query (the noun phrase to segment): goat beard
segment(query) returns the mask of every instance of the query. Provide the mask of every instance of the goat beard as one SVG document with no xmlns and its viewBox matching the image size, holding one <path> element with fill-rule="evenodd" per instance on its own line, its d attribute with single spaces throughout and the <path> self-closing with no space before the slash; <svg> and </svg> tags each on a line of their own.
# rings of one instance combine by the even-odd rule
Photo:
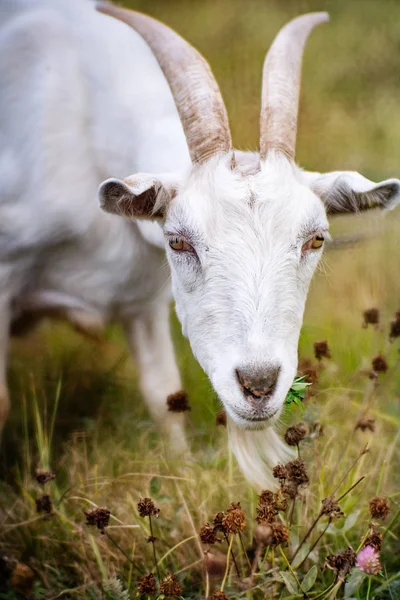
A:
<svg viewBox="0 0 400 600">
<path fill-rule="evenodd" d="M 258 430 L 247 430 L 242 428 L 228 418 L 227 426 L 229 439 L 229 445 L 236 458 L 238 464 L 246 479 L 256 490 L 267 489 L 277 489 L 277 483 L 272 474 L 272 470 L 274 466 L 293 460 L 295 454 L 293 450 L 287 446 L 278 434 L 274 425 Z"/>
</svg>

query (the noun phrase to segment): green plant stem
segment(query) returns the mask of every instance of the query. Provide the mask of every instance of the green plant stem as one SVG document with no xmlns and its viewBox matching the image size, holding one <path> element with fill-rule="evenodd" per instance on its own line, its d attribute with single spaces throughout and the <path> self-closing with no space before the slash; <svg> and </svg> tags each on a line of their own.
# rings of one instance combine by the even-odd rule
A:
<svg viewBox="0 0 400 600">
<path fill-rule="evenodd" d="M 221 586 L 221 591 L 225 590 L 224 589 L 228 574 L 229 570 L 229 558 L 231 554 L 234 536 L 232 533 L 229 542 L 227 557 L 226 562 L 226 567 L 224 577 Z"/>
<path fill-rule="evenodd" d="M 237 575 L 239 579 L 241 578 L 240 573 L 233 550 L 232 545 L 231 546 L 230 543 L 230 542 L 226 533 L 224 533 L 224 536 L 229 547 L 229 545 L 230 545 L 230 551 Z"/>
<path fill-rule="evenodd" d="M 308 594 L 302 589 L 301 584 L 297 577 L 288 560 L 280 545 L 279 544 L 279 549 L 282 556 L 291 574 L 294 578 L 298 586 L 302 593 L 305 598 L 308 598 Z"/>
<path fill-rule="evenodd" d="M 372 581 L 370 577 L 368 579 L 368 584 L 367 595 L 366 600 L 369 600 L 370 599 L 371 585 Z"/>
</svg>

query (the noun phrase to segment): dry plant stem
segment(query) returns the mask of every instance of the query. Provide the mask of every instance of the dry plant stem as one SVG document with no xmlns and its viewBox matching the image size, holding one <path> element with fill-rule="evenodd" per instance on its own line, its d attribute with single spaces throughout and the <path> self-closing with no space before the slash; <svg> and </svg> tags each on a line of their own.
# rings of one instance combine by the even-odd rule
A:
<svg viewBox="0 0 400 600">
<path fill-rule="evenodd" d="M 231 534 L 231 539 L 230 537 L 228 551 L 226 561 L 226 567 L 224 577 L 221 586 L 221 591 L 223 592 L 226 582 L 229 570 L 229 558 L 231 554 L 233 541 L 234 537 L 234 534 Z"/>
<path fill-rule="evenodd" d="M 230 542 L 226 533 L 224 533 L 224 536 L 229 547 L 229 551 L 232 557 L 232 560 L 234 564 L 237 575 L 239 579 L 241 578 L 240 573 L 232 547 L 232 543 Z M 233 534 L 231 537 L 232 540 L 233 536 Z"/>
<path fill-rule="evenodd" d="M 254 576 L 257 570 L 258 565 L 258 561 L 261 555 L 263 546 L 259 543 L 256 548 L 256 549 L 253 561 L 251 568 L 250 576 L 251 580 Z"/>
<path fill-rule="evenodd" d="M 290 509 L 290 513 L 288 517 L 289 525 L 290 526 L 292 525 L 294 514 L 296 500 L 296 496 L 295 498 L 293 498 Z"/>
<path fill-rule="evenodd" d="M 246 559 L 249 569 L 249 575 L 250 575 L 252 570 L 252 566 L 250 562 L 249 558 L 245 549 L 243 539 L 240 531 L 238 534 L 242 550 Z"/>
<path fill-rule="evenodd" d="M 365 476 L 363 476 L 359 478 L 356 483 L 355 483 L 343 494 L 337 500 L 337 502 L 339 502 L 351 491 L 362 481 L 365 479 Z"/>
<path fill-rule="evenodd" d="M 298 553 L 301 548 L 307 540 L 323 515 L 323 513 L 321 510 L 320 512 L 315 519 L 306 533 L 304 537 L 300 543 L 292 557 L 290 565 L 291 564 L 293 564 L 294 560 Z"/>
<path fill-rule="evenodd" d="M 151 517 L 149 514 L 149 523 L 150 527 L 151 543 L 152 545 L 154 562 L 159 582 L 160 584 L 161 580 L 160 573 L 158 564 L 156 554 L 153 530 Z"/>
<path fill-rule="evenodd" d="M 329 527 L 332 521 L 332 518 L 329 518 L 328 522 L 326 526 L 316 539 L 305 556 L 301 562 L 297 567 L 298 570 L 305 562 L 309 556 L 315 548 Z"/>
<path fill-rule="evenodd" d="M 136 564 L 114 539 L 114 538 L 110 536 L 108 532 L 104 529 L 104 533 L 106 536 L 115 546 L 124 556 L 135 569 L 142 575 L 142 571 L 138 568 Z"/>
<path fill-rule="evenodd" d="M 361 457 L 365 455 L 368 451 L 368 445 L 366 445 L 355 460 L 350 466 L 347 470 L 343 476 L 339 481 L 339 482 L 330 495 L 333 496 L 337 491 L 350 473 L 357 464 Z"/>
</svg>

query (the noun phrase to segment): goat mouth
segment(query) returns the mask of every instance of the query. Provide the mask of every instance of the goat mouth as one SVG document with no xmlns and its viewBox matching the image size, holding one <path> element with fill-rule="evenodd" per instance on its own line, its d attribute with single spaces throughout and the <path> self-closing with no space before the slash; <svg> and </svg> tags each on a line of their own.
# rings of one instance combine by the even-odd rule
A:
<svg viewBox="0 0 400 600">
<path fill-rule="evenodd" d="M 273 410 L 265 414 L 260 416 L 250 415 L 245 415 L 240 413 L 236 413 L 240 420 L 240 426 L 244 429 L 260 429 L 264 427 L 268 427 L 270 424 L 270 422 L 273 418 L 278 412 L 278 410 Z"/>
</svg>

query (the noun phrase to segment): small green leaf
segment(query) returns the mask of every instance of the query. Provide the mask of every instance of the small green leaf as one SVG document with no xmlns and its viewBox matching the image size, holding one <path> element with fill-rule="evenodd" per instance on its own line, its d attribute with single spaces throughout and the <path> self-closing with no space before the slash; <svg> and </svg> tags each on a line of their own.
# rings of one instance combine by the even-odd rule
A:
<svg viewBox="0 0 400 600">
<path fill-rule="evenodd" d="M 318 573 L 318 569 L 316 565 L 313 565 L 306 575 L 305 575 L 303 580 L 302 581 L 301 586 L 304 592 L 308 592 L 314 586 Z"/>
<path fill-rule="evenodd" d="M 161 478 L 155 476 L 151 479 L 149 487 L 150 492 L 150 496 L 157 496 L 159 493 L 161 489 Z"/>
<path fill-rule="evenodd" d="M 295 578 L 291 573 L 283 571 L 280 571 L 279 573 L 286 586 L 286 587 L 290 593 L 296 595 L 300 595 L 301 591 L 297 583 Z"/>
</svg>

